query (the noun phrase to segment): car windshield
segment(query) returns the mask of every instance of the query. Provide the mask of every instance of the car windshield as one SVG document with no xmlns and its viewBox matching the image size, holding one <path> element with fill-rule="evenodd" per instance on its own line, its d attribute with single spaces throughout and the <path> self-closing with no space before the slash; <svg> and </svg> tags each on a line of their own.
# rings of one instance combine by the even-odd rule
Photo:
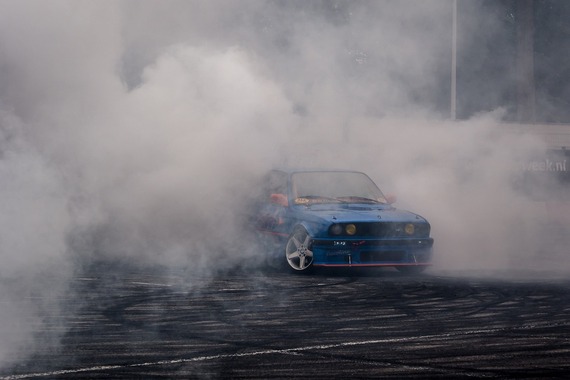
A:
<svg viewBox="0 0 570 380">
<path fill-rule="evenodd" d="M 294 200 L 296 204 L 331 203 L 387 203 L 385 198 L 381 191 L 369 177 L 362 173 L 358 172 L 332 172 L 304 172 L 294 173 L 291 178 L 291 185 Z"/>
</svg>

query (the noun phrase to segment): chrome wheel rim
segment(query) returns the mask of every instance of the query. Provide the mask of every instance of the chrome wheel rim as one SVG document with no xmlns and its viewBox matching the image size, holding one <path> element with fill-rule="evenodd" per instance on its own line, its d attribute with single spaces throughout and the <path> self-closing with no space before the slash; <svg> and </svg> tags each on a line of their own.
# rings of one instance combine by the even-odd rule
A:
<svg viewBox="0 0 570 380">
<path fill-rule="evenodd" d="M 286 248 L 286 258 L 289 266 L 295 270 L 302 271 L 307 269 L 312 265 L 313 259 L 313 253 L 310 246 L 311 240 L 307 232 L 303 230 L 297 230 L 292 234 L 287 243 Z"/>
</svg>

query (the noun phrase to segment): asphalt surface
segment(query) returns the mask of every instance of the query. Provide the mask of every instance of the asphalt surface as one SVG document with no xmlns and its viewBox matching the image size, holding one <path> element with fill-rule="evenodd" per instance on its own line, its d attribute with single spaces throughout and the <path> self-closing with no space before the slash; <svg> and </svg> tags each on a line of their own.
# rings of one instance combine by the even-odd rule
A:
<svg viewBox="0 0 570 380">
<path fill-rule="evenodd" d="M 57 343 L 38 348 L 35 354 L 0 370 L 0 379 L 69 378 L 183 378 L 194 379 L 239 378 L 451 378 L 474 377 L 497 378 L 566 378 L 570 372 L 570 281 L 498 280 L 428 273 L 418 276 L 406 276 L 390 269 L 366 271 L 323 271 L 307 276 L 272 270 L 234 271 L 219 274 L 213 278 L 165 268 L 144 268 L 97 264 L 74 276 L 60 313 L 43 325 L 47 329 L 63 329 Z"/>
</svg>

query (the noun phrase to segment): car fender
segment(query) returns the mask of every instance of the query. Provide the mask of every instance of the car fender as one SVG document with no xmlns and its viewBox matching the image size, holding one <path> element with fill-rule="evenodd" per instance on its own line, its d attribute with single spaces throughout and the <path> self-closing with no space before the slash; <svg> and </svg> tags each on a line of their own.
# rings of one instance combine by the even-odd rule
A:
<svg viewBox="0 0 570 380">
<path fill-rule="evenodd" d="M 291 229 L 291 234 L 296 228 L 301 227 L 306 230 L 308 234 L 312 237 L 315 237 L 318 233 L 321 228 L 323 227 L 316 224 L 307 222 L 308 221 L 301 221 L 301 222 L 297 224 Z"/>
</svg>

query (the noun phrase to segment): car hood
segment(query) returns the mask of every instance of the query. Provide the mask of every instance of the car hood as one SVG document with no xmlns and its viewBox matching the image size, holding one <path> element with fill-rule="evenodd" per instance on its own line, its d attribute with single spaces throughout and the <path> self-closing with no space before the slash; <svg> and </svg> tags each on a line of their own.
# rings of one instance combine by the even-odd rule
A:
<svg viewBox="0 0 570 380">
<path fill-rule="evenodd" d="M 313 218 L 317 218 L 324 222 L 334 223 L 351 222 L 359 221 L 360 222 L 377 222 L 381 221 L 388 222 L 398 222 L 419 221 L 426 222 L 424 218 L 412 212 L 397 209 L 390 206 L 380 205 L 330 204 L 320 205 L 300 206 L 303 213 L 310 214 Z"/>
</svg>

